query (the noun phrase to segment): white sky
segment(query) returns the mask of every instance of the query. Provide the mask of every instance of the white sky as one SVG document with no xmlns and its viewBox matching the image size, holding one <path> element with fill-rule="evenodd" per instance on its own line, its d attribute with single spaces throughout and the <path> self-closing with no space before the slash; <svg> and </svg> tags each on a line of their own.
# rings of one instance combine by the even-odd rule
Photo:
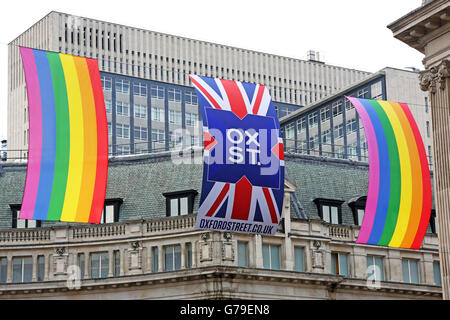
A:
<svg viewBox="0 0 450 320">
<path fill-rule="evenodd" d="M 7 138 L 7 44 L 52 10 L 145 29 L 274 54 L 306 60 L 306 51 L 311 50 L 319 51 L 322 60 L 328 64 L 374 72 L 388 66 L 402 69 L 413 66 L 423 70 L 422 62 L 423 55 L 394 38 L 387 25 L 420 6 L 422 0 L 272 0 L 145 0 L 128 0 L 124 1 L 110 0 L 82 0 L 68 1 L 54 0 L 26 1 L 2 1 L 0 15 L 0 140 Z"/>
</svg>

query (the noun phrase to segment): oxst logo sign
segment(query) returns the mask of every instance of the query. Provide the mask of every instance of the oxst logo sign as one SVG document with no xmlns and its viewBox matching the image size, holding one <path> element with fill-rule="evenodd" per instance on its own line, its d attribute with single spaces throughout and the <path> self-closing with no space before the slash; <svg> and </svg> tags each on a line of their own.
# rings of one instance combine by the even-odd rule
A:
<svg viewBox="0 0 450 320">
<path fill-rule="evenodd" d="M 267 89 L 262 85 L 190 75 L 199 99 L 199 105 L 203 116 L 204 148 L 204 167 L 202 192 L 196 226 L 198 229 L 263 234 L 274 234 L 279 223 L 282 210 L 284 187 L 284 155 L 279 123 L 273 104 Z"/>
</svg>

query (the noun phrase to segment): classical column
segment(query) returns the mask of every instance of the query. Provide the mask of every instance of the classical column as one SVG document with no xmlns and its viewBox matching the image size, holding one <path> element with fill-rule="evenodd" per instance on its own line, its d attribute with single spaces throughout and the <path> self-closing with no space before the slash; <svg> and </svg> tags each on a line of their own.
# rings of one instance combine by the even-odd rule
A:
<svg viewBox="0 0 450 320">
<path fill-rule="evenodd" d="M 440 250 L 440 263 L 443 291 L 443 298 L 447 300 L 450 299 L 450 211 L 448 210 L 450 207 L 450 79 L 450 60 L 445 59 L 438 64 L 420 73 L 420 81 L 421 89 L 430 92 L 431 109 L 433 128 L 433 161 L 434 193 L 437 225 Z"/>
</svg>

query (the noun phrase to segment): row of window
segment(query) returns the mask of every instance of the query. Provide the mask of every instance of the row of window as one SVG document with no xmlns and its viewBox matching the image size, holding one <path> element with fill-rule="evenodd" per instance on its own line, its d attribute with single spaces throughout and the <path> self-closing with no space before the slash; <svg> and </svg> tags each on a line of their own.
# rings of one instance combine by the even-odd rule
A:
<svg viewBox="0 0 450 320">
<path fill-rule="evenodd" d="M 137 82 L 132 84 L 134 96 L 147 97 L 148 91 L 150 92 L 152 98 L 159 99 L 165 99 L 165 87 L 158 85 L 151 85 L 149 90 L 147 85 L 147 84 L 141 82 Z M 115 81 L 115 85 L 116 93 L 127 94 L 127 96 L 130 92 L 130 81 L 128 80 L 119 79 Z M 173 88 L 167 88 L 167 97 L 169 101 L 181 102 L 182 94 L 182 90 Z M 188 91 L 184 93 L 185 97 L 185 104 L 198 105 L 198 98 L 195 92 Z M 105 76 L 101 76 L 102 87 L 104 91 L 111 91 L 113 86 L 113 82 L 112 78 Z"/>
</svg>

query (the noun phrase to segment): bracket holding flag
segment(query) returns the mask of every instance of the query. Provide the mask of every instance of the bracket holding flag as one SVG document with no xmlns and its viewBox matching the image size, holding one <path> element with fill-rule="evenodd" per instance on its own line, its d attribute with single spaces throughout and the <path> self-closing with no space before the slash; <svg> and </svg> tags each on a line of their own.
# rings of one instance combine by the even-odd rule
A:
<svg viewBox="0 0 450 320">
<path fill-rule="evenodd" d="M 284 152 L 279 121 L 268 90 L 263 85 L 191 75 L 191 80 L 196 90 L 203 119 L 204 145 L 204 166 L 202 192 L 196 224 L 196 229 L 271 235 L 275 234 L 281 218 L 284 195 Z"/>
</svg>

